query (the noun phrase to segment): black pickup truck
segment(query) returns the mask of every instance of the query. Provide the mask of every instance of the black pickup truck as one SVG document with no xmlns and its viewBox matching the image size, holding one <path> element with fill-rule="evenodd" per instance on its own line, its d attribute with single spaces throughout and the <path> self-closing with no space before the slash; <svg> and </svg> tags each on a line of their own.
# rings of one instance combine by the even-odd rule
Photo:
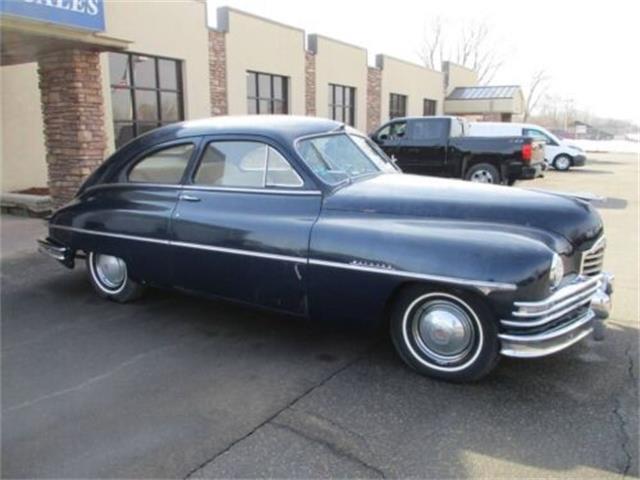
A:
<svg viewBox="0 0 640 480">
<path fill-rule="evenodd" d="M 542 175 L 544 168 L 544 144 L 529 137 L 520 136 L 506 137 L 466 137 L 465 121 L 455 117 L 406 117 L 394 119 L 382 126 L 370 136 L 388 155 L 392 157 L 403 172 L 415 174 L 459 178 L 477 182 L 513 185 L 518 180 L 532 179 Z"/>
</svg>

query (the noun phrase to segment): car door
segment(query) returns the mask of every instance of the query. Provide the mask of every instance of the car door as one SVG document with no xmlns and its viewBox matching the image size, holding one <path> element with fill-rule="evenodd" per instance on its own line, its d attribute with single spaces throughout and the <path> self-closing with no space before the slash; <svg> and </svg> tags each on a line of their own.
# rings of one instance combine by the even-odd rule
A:
<svg viewBox="0 0 640 480">
<path fill-rule="evenodd" d="M 319 214 L 322 199 L 321 192 L 307 182 L 276 145 L 260 138 L 234 137 L 210 137 L 203 143 L 199 158 L 188 181 L 181 192 L 172 221 L 174 284 L 179 287 L 299 314 L 306 313 L 306 276 L 310 231 Z"/>
<path fill-rule="evenodd" d="M 447 121 L 440 119 L 414 119 L 408 122 L 407 134 L 403 138 L 401 152 L 398 158 L 398 164 L 404 172 L 422 175 L 428 175 L 441 176 L 446 174 L 447 153 L 446 149 L 448 136 L 446 131 Z"/>
<path fill-rule="evenodd" d="M 169 264 L 159 260 L 166 258 L 170 250 L 168 244 L 170 218 L 175 207 L 187 167 L 197 150 L 198 140 L 182 140 L 155 145 L 136 155 L 123 165 L 122 169 L 112 181 L 89 188 L 84 194 L 85 201 L 79 204 L 73 227 L 83 235 L 83 244 L 86 250 L 118 256 L 124 259 L 132 276 L 150 283 L 165 285 L 170 283 L 170 273 Z"/>
<path fill-rule="evenodd" d="M 380 128 L 373 138 L 374 141 L 380 146 L 382 150 L 400 166 L 400 159 L 404 157 L 403 144 L 403 140 L 406 130 L 407 123 L 405 120 L 392 122 Z"/>
<path fill-rule="evenodd" d="M 554 158 L 561 152 L 561 147 L 551 138 L 543 132 L 537 129 L 529 128 L 523 128 L 523 136 L 531 137 L 535 140 L 542 141 L 545 143 L 545 161 L 549 163 L 553 162 Z"/>
</svg>

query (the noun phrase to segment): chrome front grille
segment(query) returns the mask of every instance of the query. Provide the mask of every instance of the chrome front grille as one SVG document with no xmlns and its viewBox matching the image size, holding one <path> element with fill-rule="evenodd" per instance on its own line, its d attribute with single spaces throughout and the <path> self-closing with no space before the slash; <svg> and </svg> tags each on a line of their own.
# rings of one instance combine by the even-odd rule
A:
<svg viewBox="0 0 640 480">
<path fill-rule="evenodd" d="M 590 276 L 594 276 L 599 274 L 602 272 L 606 243 L 605 237 L 601 237 L 590 249 L 582 253 L 580 272 L 581 275 Z"/>
<path fill-rule="evenodd" d="M 523 334 L 529 334 L 547 331 L 571 322 L 582 316 L 588 311 L 591 300 L 601 284 L 601 275 L 595 276 L 579 277 L 575 282 L 560 289 L 546 299 L 535 302 L 514 302 L 515 309 L 512 313 L 512 318 L 499 320 L 504 329 L 514 333 Z"/>
</svg>

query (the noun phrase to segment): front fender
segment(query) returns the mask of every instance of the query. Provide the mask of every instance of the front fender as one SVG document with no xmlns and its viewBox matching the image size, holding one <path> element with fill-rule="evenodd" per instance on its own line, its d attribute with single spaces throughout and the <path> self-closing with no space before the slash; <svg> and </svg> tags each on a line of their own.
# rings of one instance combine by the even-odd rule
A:
<svg viewBox="0 0 640 480">
<path fill-rule="evenodd" d="M 496 311 L 509 310 L 513 300 L 544 298 L 548 293 L 548 275 L 553 249 L 562 247 L 560 240 L 542 232 L 529 232 L 525 229 L 457 221 L 435 221 L 427 219 L 414 219 L 392 216 L 325 211 L 313 228 L 310 245 L 311 274 L 317 273 L 311 284 L 314 289 L 334 288 L 323 284 L 332 280 L 326 269 L 351 270 L 351 274 L 341 280 L 367 285 L 370 303 L 384 297 L 400 284 L 409 280 L 422 280 L 451 287 L 477 291 L 491 298 Z M 352 292 L 350 285 L 341 285 Z M 324 270 L 313 269 L 314 265 Z M 316 292 L 310 292 L 312 299 Z"/>
</svg>

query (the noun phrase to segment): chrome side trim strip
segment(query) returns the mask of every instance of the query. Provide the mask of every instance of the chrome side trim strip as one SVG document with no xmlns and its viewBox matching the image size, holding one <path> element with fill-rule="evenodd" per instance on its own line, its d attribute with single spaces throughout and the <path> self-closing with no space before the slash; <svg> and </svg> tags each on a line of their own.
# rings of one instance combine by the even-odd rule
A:
<svg viewBox="0 0 640 480">
<path fill-rule="evenodd" d="M 50 228 L 86 234 L 90 234 L 115 238 L 138 241 L 161 244 L 169 246 L 174 246 L 227 253 L 241 255 L 281 260 L 298 263 L 307 263 L 307 259 L 303 257 L 297 257 L 244 250 L 184 242 L 179 242 L 122 234 L 98 231 L 66 226 L 55 225 L 51 225 Z"/>
<path fill-rule="evenodd" d="M 168 240 L 158 239 L 148 237 L 144 237 L 117 233 L 105 232 L 74 227 L 65 226 L 61 225 L 50 225 L 49 228 L 79 233 L 110 237 L 137 241 L 141 241 L 151 243 L 169 245 L 170 243 Z"/>
<path fill-rule="evenodd" d="M 224 253 L 270 259 L 279 260 L 296 263 L 307 263 L 307 259 L 303 257 L 297 257 L 277 254 L 273 254 L 253 251 L 214 246 L 184 242 L 178 242 L 170 241 L 169 244 L 174 246 Z"/>
<path fill-rule="evenodd" d="M 479 281 L 452 277 L 424 274 L 406 271 L 386 269 L 313 259 L 308 260 L 304 257 L 299 257 L 214 246 L 184 242 L 178 242 L 123 234 L 113 233 L 59 225 L 50 225 L 50 228 L 55 229 L 102 236 L 167 245 L 173 245 L 185 248 L 192 248 L 211 251 L 279 260 L 297 263 L 305 263 L 322 266 L 398 276 L 478 288 L 484 293 L 489 293 L 496 290 L 509 291 L 517 289 L 516 285 L 507 283 Z"/>
<path fill-rule="evenodd" d="M 384 269 L 322 260 L 310 259 L 309 264 L 316 265 L 375 273 L 405 277 L 465 286 L 474 287 L 482 290 L 488 293 L 497 290 L 516 290 L 516 285 L 507 283 L 491 282 L 443 276 L 425 274 L 400 270 Z"/>
</svg>

